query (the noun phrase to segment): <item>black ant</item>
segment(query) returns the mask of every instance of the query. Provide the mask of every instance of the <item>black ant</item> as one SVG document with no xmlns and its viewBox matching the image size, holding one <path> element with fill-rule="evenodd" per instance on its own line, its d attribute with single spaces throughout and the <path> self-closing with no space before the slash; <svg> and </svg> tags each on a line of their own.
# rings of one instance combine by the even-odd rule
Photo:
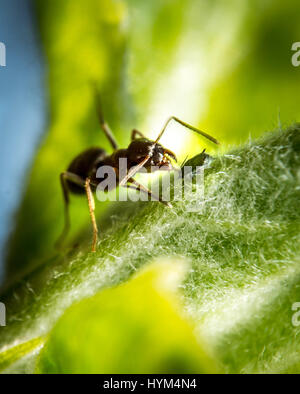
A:
<svg viewBox="0 0 300 394">
<path fill-rule="evenodd" d="M 154 165 L 157 170 L 171 170 L 175 168 L 172 165 L 171 160 L 177 161 L 175 154 L 158 143 L 170 122 L 175 121 L 185 127 L 203 136 L 216 144 L 220 144 L 216 139 L 181 120 L 174 116 L 170 117 L 165 124 L 155 141 L 149 140 L 139 131 L 135 129 L 132 130 L 131 141 L 127 149 L 119 149 L 115 139 L 107 123 L 105 122 L 101 108 L 99 96 L 97 94 L 97 110 L 101 128 L 108 139 L 113 149 L 113 153 L 110 156 L 104 149 L 97 147 L 93 147 L 84 151 L 73 160 L 65 172 L 60 174 L 60 179 L 63 192 L 65 207 L 65 225 L 62 234 L 57 242 L 57 246 L 60 245 L 67 234 L 70 226 L 69 207 L 69 193 L 78 194 L 82 194 L 86 193 L 93 230 L 93 234 L 92 251 L 95 252 L 98 235 L 98 230 L 94 213 L 95 207 L 93 194 L 101 180 L 96 177 L 97 170 L 102 166 L 110 166 L 114 169 L 117 183 L 113 187 L 120 186 L 134 189 L 147 194 L 165 205 L 170 206 L 170 203 L 164 201 L 134 179 L 135 174 L 143 168 L 150 172 Z M 123 158 L 127 160 L 127 174 L 120 180 L 119 160 Z"/>
</svg>

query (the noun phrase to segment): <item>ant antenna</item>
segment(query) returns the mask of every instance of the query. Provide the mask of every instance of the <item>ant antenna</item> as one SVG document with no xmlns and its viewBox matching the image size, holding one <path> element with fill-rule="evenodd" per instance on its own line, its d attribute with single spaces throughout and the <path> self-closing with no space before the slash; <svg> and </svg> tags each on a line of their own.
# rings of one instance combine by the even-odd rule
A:
<svg viewBox="0 0 300 394">
<path fill-rule="evenodd" d="M 106 122 L 103 114 L 101 100 L 101 96 L 98 89 L 97 90 L 96 84 L 93 83 L 92 85 L 94 92 L 94 97 L 96 104 L 96 109 L 100 125 L 103 131 L 111 145 L 114 151 L 118 149 L 118 145 L 112 132 L 110 128 Z"/>
<path fill-rule="evenodd" d="M 156 144 L 160 139 L 166 130 L 170 122 L 174 120 L 175 121 L 185 127 L 208 139 L 209 140 L 218 145 L 220 144 L 218 140 L 206 133 L 181 120 L 174 116 L 173 116 L 169 118 L 155 141 Z"/>
</svg>

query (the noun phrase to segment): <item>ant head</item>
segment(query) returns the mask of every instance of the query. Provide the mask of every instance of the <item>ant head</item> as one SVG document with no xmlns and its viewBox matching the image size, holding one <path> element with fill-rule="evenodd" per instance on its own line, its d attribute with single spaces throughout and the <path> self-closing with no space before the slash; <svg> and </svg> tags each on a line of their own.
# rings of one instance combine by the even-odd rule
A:
<svg viewBox="0 0 300 394">
<path fill-rule="evenodd" d="M 158 167 L 159 170 L 169 171 L 173 169 L 172 160 L 177 161 L 175 154 L 169 150 L 165 148 L 160 144 L 153 141 L 145 138 L 141 138 L 132 141 L 127 150 L 128 154 L 128 158 L 132 165 L 136 165 L 144 159 L 147 155 L 151 155 L 149 161 L 143 166 L 149 171 L 153 167 Z"/>
</svg>

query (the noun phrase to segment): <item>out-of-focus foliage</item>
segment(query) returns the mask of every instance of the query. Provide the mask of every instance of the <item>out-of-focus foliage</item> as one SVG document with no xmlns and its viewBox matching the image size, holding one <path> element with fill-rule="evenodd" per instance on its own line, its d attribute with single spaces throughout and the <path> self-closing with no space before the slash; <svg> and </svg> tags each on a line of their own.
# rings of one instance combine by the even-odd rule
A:
<svg viewBox="0 0 300 394">
<path fill-rule="evenodd" d="M 216 364 L 199 343 L 194 335 L 192 327 L 180 314 L 180 305 L 175 295 L 170 289 L 172 286 L 176 290 L 183 266 L 174 260 L 167 263 L 155 264 L 127 283 L 114 288 L 105 290 L 97 295 L 71 307 L 59 321 L 51 333 L 39 360 L 38 372 L 43 373 L 124 373 L 128 374 L 145 373 L 213 373 L 217 372 Z"/>
<path fill-rule="evenodd" d="M 220 139 L 232 143 L 243 141 L 250 134 L 255 137 L 274 127 L 284 127 L 300 119 L 300 111 L 299 107 L 300 95 L 299 85 L 300 81 L 300 69 L 292 66 L 292 43 L 299 41 L 300 33 L 299 17 L 300 13 L 300 3 L 296 0 L 288 0 L 283 2 L 279 0 L 251 0 L 239 2 L 244 16 L 241 21 L 239 33 L 236 35 L 234 45 L 230 47 L 220 64 L 233 63 L 230 68 L 211 84 L 207 97 L 208 111 L 203 122 L 203 126 L 220 131 Z M 216 34 L 223 32 L 221 24 Z"/>
<path fill-rule="evenodd" d="M 300 6 L 298 0 L 244 0 L 219 1 L 189 0 L 182 2 L 166 1 L 169 7 L 162 10 L 158 4 L 163 2 L 143 2 L 128 0 L 130 15 L 134 15 L 134 22 L 130 27 L 130 80 L 135 104 L 139 112 L 139 124 L 154 136 L 164 119 L 170 114 L 175 114 L 191 121 L 218 137 L 224 145 L 246 141 L 249 135 L 256 136 L 279 125 L 286 125 L 299 120 L 300 115 L 298 106 L 300 74 L 299 69 L 292 66 L 292 44 L 299 40 L 300 32 L 299 16 Z M 179 128 L 170 130 L 164 141 L 181 153 L 197 152 L 196 138 L 190 137 L 186 131 Z"/>
<path fill-rule="evenodd" d="M 105 238 L 101 240 L 96 254 L 82 252 L 74 257 L 65 256 L 66 264 L 61 265 L 62 260 L 56 260 L 31 276 L 1 297 L 8 309 L 7 326 L 1 329 L 0 348 L 6 348 L 49 333 L 55 323 L 69 306 L 100 291 L 124 282 L 149 261 L 160 256 L 185 256 L 191 264 L 184 283 L 179 287 L 186 314 L 196 323 L 196 333 L 206 343 L 205 348 L 214 354 L 227 372 L 298 372 L 300 349 L 299 328 L 292 325 L 293 314 L 292 305 L 300 300 L 299 238 L 300 216 L 299 206 L 300 190 L 299 178 L 300 158 L 300 125 L 283 132 L 277 132 L 258 142 L 254 142 L 214 160 L 205 177 L 205 204 L 199 213 L 187 211 L 187 205 L 199 197 L 191 192 L 186 195 L 186 200 L 175 203 L 173 211 L 157 203 L 129 203 L 118 214 L 122 220 L 107 232 Z M 132 307 L 133 312 L 144 305 L 141 296 L 137 296 Z M 119 308 L 125 308 L 133 301 L 124 298 Z M 144 310 L 144 320 L 148 321 L 149 310 Z"/>
</svg>

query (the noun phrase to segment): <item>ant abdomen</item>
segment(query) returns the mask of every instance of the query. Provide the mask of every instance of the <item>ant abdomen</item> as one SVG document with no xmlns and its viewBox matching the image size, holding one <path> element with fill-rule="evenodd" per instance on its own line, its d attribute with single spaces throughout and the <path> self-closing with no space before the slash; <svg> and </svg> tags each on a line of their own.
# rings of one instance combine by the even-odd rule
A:
<svg viewBox="0 0 300 394">
<path fill-rule="evenodd" d="M 107 156 L 107 152 L 102 148 L 94 147 L 95 148 L 90 148 L 86 150 L 77 156 L 75 158 L 68 167 L 67 172 L 75 174 L 84 179 L 88 177 L 94 172 L 97 167 L 98 169 L 98 163 L 104 160 Z M 70 191 L 75 194 L 84 194 L 85 192 L 84 188 L 71 181 L 67 181 L 68 187 Z"/>
</svg>

